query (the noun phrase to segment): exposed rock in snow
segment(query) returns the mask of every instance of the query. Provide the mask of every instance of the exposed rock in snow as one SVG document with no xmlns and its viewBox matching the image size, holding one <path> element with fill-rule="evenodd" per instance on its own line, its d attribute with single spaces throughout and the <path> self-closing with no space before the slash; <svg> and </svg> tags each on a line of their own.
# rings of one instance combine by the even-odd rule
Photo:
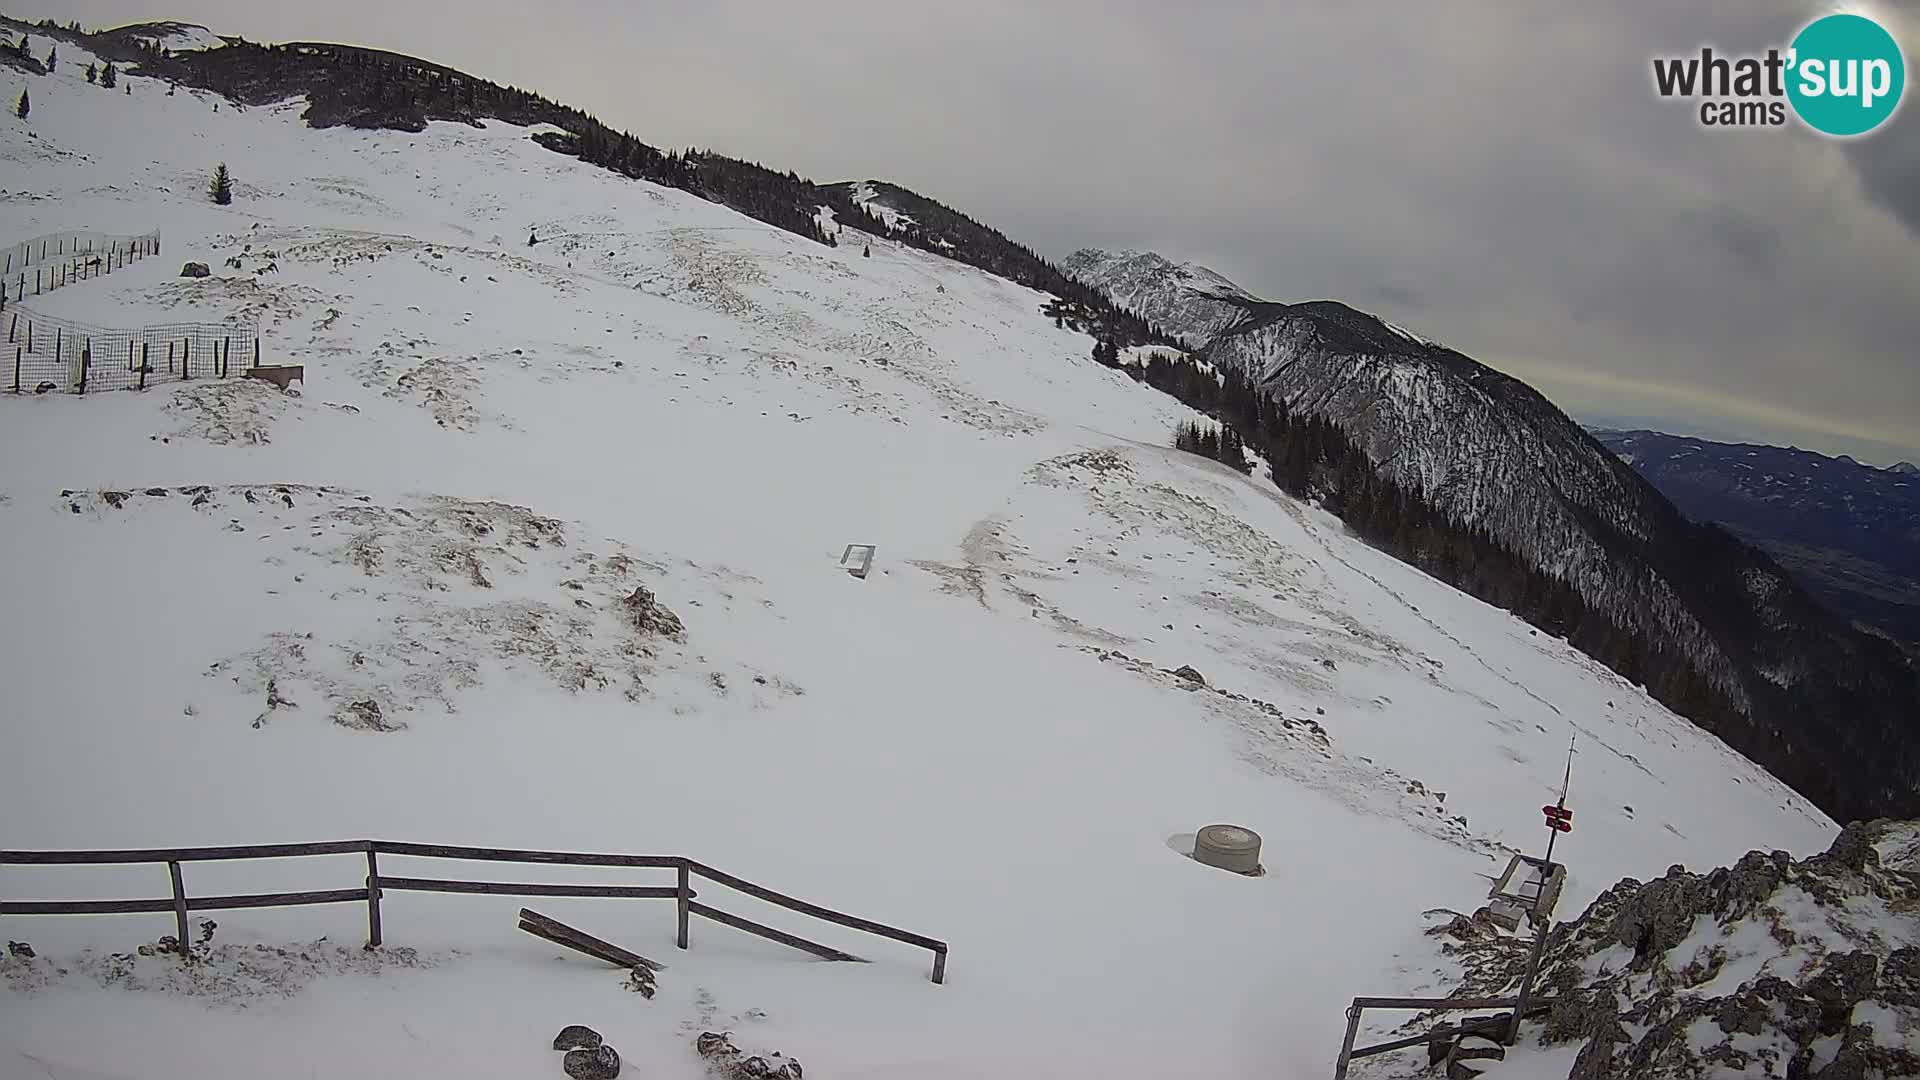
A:
<svg viewBox="0 0 1920 1080">
<path fill-rule="evenodd" d="M 1825 1078 L 1920 1075 L 1920 927 L 1913 914 L 1920 901 L 1920 873 L 1906 855 L 1882 860 L 1883 846 L 1901 850 L 1916 830 L 1913 822 L 1882 821 L 1850 825 L 1825 853 L 1797 861 L 1782 852 L 1751 852 L 1734 866 L 1696 875 L 1676 866 L 1654 882 L 1625 879 L 1596 899 L 1578 919 L 1554 928 L 1540 976 L 1554 1003 L 1543 1023 L 1523 1027 L 1521 1047 L 1580 1044 L 1566 1075 L 1576 1080 L 1750 1076 Z M 1442 951 L 1460 966 L 1470 992 L 1511 992 L 1525 963 L 1519 940 L 1483 930 L 1475 921 L 1456 919 L 1442 931 L 1450 941 Z"/>
</svg>

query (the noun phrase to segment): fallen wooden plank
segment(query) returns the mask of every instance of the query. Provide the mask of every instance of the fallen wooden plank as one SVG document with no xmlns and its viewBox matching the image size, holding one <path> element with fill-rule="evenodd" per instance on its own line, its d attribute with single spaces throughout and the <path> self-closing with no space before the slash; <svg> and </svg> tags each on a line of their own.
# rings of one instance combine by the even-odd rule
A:
<svg viewBox="0 0 1920 1080">
<path fill-rule="evenodd" d="M 594 957 L 619 967 L 630 968 L 640 967 L 655 972 L 666 970 L 664 965 L 597 938 L 524 907 L 520 912 L 519 929 L 554 943 Z"/>
<path fill-rule="evenodd" d="M 731 914 L 697 902 L 689 902 L 688 907 L 690 912 L 712 920 L 833 961 L 868 962 L 861 958 Z"/>
</svg>

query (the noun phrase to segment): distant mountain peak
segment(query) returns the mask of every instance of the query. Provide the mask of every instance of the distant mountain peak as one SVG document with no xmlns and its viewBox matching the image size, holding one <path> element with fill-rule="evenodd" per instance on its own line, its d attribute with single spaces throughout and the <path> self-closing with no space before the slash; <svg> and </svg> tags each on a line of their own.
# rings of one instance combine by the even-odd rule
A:
<svg viewBox="0 0 1920 1080">
<path fill-rule="evenodd" d="M 1888 468 L 1888 471 L 1898 474 L 1907 475 L 1920 475 L 1920 467 L 1909 461 L 1902 461 Z"/>
</svg>

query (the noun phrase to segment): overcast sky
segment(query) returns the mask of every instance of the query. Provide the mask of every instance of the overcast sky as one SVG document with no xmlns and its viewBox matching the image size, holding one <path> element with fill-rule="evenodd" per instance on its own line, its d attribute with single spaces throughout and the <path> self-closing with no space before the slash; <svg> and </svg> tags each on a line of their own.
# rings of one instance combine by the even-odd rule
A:
<svg viewBox="0 0 1920 1080">
<path fill-rule="evenodd" d="M 14 15 L 79 19 L 90 28 L 172 17 L 260 40 L 330 39 L 406 51 L 578 106 L 657 145 L 708 147 L 822 180 L 887 178 L 951 204 L 1057 259 L 1082 246 L 1149 249 L 1205 263 L 1274 300 L 1334 298 L 1374 311 L 1532 382 L 1576 416 L 1627 418 L 1684 432 L 1797 445 L 1883 464 L 1920 455 L 1920 109 L 1911 100 L 1879 132 L 1844 145 L 1795 129 L 1704 131 L 1693 108 L 1652 94 L 1650 57 L 1784 45 L 1826 0 L 1637 0 L 1606 4 L 1396 3 L 1116 0 L 541 0 L 327 0 L 0 0 Z M 1877 17 L 1920 62 L 1920 0 L 1849 5 Z"/>
</svg>

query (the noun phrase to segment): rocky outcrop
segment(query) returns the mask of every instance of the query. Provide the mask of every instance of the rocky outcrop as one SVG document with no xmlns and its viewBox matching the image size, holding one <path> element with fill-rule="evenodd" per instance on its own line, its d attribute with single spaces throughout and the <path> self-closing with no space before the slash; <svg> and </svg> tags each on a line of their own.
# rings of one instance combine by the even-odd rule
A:
<svg viewBox="0 0 1920 1080">
<path fill-rule="evenodd" d="M 1920 947 L 1911 946 L 1920 899 L 1920 860 L 1915 857 L 1916 822 L 1882 821 L 1849 825 L 1826 852 L 1798 861 L 1783 852 L 1750 852 L 1733 866 L 1698 875 L 1676 865 L 1649 883 L 1627 878 L 1596 898 L 1579 918 L 1555 928 L 1543 959 L 1541 988 L 1553 1001 L 1545 1016 L 1523 1028 L 1521 1040 L 1579 1047 L 1568 1080 L 1650 1080 L 1753 1075 L 1823 1080 L 1920 1075 Z M 1444 953 L 1459 958 L 1469 988 L 1509 986 L 1520 974 L 1524 953 L 1480 921 L 1460 916 L 1430 932 L 1445 939 Z"/>
</svg>

